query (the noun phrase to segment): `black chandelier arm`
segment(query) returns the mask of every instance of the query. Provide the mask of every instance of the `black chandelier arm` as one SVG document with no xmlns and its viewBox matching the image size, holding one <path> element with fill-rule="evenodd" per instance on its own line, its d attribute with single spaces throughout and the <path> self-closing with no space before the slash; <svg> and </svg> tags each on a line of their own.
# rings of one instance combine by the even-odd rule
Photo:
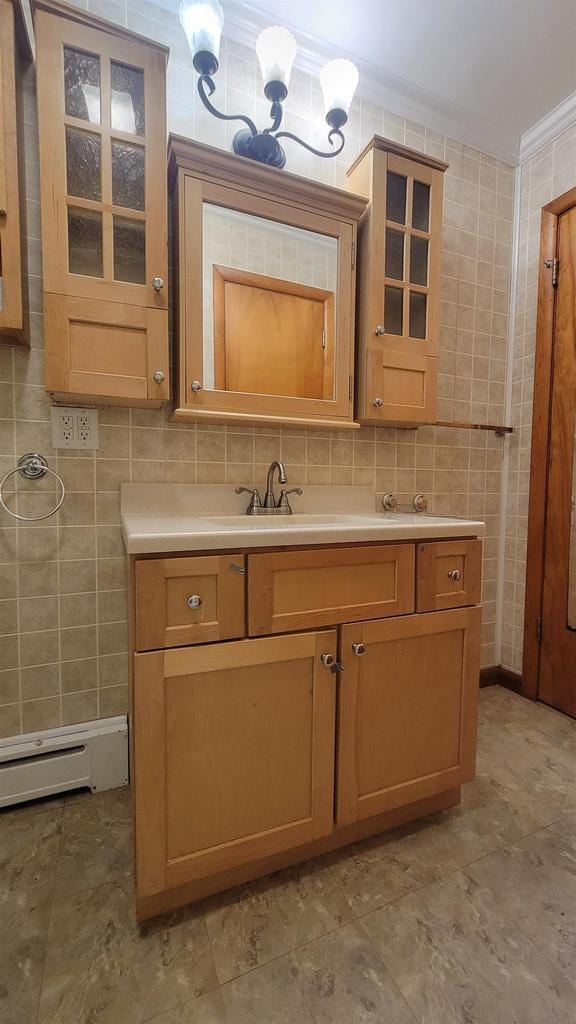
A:
<svg viewBox="0 0 576 1024">
<path fill-rule="evenodd" d="M 253 136 L 257 135 L 258 131 L 253 121 L 247 115 L 227 115 L 217 110 L 210 101 L 209 97 L 214 93 L 215 89 L 214 83 L 210 75 L 204 74 L 199 76 L 197 86 L 200 97 L 204 105 L 212 115 L 221 120 L 232 121 L 238 120 L 244 122 Z"/>
<path fill-rule="evenodd" d="M 339 128 L 332 128 L 328 135 L 328 141 L 331 146 L 334 146 L 333 137 L 337 137 L 340 141 L 339 147 L 329 152 L 323 152 L 316 149 L 301 139 L 297 136 L 290 132 L 279 132 L 275 135 L 275 139 L 288 138 L 298 143 L 311 153 L 317 156 L 327 158 L 335 157 L 340 154 L 344 147 L 345 139 Z"/>
<path fill-rule="evenodd" d="M 270 116 L 273 120 L 272 124 L 269 127 L 264 129 L 264 134 L 271 134 L 276 132 L 282 122 L 283 112 L 282 103 L 278 101 L 274 101 L 271 106 Z"/>
</svg>

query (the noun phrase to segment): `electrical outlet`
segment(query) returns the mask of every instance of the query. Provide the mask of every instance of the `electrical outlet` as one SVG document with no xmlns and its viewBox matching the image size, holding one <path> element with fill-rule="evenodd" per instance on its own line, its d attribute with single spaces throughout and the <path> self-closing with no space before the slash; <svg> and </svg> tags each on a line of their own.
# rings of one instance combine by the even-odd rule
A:
<svg viewBox="0 0 576 1024">
<path fill-rule="evenodd" d="M 52 445 L 54 448 L 75 449 L 86 449 L 90 450 L 99 448 L 98 427 L 98 411 L 94 409 L 80 409 L 57 406 L 51 406 Z"/>
</svg>

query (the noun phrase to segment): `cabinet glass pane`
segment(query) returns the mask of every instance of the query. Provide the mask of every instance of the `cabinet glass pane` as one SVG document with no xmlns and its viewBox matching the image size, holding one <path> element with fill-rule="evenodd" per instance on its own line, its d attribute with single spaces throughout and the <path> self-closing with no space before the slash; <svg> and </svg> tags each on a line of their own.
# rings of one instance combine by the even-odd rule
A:
<svg viewBox="0 0 576 1024">
<path fill-rule="evenodd" d="M 410 292 L 410 337 L 417 339 L 426 339 L 426 321 L 427 299 L 426 294 L 414 292 Z"/>
<path fill-rule="evenodd" d="M 415 229 L 423 231 L 429 231 L 430 205 L 430 186 L 414 180 L 413 191 L 412 225 Z"/>
<path fill-rule="evenodd" d="M 70 273 L 94 277 L 103 277 L 102 239 L 102 215 L 98 212 L 72 207 L 68 207 L 68 231 L 69 265 Z"/>
<path fill-rule="evenodd" d="M 120 217 L 113 217 L 114 272 L 115 280 L 141 284 L 145 283 L 145 222 L 132 220 Z"/>
<path fill-rule="evenodd" d="M 145 183 L 144 172 L 145 161 L 144 151 L 141 147 L 137 147 L 113 141 L 112 146 L 112 201 L 114 205 L 140 210 L 144 210 Z"/>
<path fill-rule="evenodd" d="M 426 286 L 428 282 L 428 240 L 413 235 L 410 242 L 410 282 L 416 284 Z"/>
<path fill-rule="evenodd" d="M 393 173 L 387 173 L 387 182 L 386 219 L 398 223 L 405 224 L 406 218 L 406 203 L 407 179 L 403 176 L 397 175 Z"/>
<path fill-rule="evenodd" d="M 100 61 L 97 57 L 69 47 L 64 47 L 64 75 L 65 109 L 66 115 L 97 123 L 101 122 L 100 99 Z"/>
<path fill-rule="evenodd" d="M 386 246 L 385 259 L 385 277 L 403 281 L 404 273 L 404 233 L 387 228 L 385 246 Z"/>
<path fill-rule="evenodd" d="M 69 195 L 84 198 L 95 201 L 101 201 L 101 136 L 66 126 L 66 153 L 67 191 Z"/>
<path fill-rule="evenodd" d="M 136 134 L 141 136 L 145 134 L 144 83 L 144 74 L 142 70 L 134 68 L 112 61 L 111 66 L 111 125 L 113 130 Z"/>
<path fill-rule="evenodd" d="M 402 335 L 403 331 L 403 290 L 389 286 L 385 286 L 385 332 L 389 334 Z"/>
</svg>

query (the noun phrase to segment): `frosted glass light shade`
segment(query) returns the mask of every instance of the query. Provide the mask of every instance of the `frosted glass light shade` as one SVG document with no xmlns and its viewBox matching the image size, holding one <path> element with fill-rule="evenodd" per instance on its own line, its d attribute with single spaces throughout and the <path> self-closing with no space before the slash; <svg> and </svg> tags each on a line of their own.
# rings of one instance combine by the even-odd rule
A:
<svg viewBox="0 0 576 1024">
<path fill-rule="evenodd" d="M 211 53 L 218 62 L 221 35 L 224 19 L 223 10 L 218 0 L 181 0 L 179 11 L 179 18 L 188 41 L 193 57 L 200 53 Z"/>
<path fill-rule="evenodd" d="M 258 37 L 256 43 L 256 49 L 265 88 L 270 82 L 281 82 L 287 90 L 292 66 L 296 55 L 297 45 L 294 36 L 285 28 L 278 26 L 273 26 L 263 30 Z"/>
<path fill-rule="evenodd" d="M 320 81 L 323 94 L 326 115 L 335 110 L 343 110 L 347 115 L 359 80 L 359 73 L 353 62 L 347 59 L 339 58 L 331 61 L 324 66 L 320 73 Z"/>
</svg>

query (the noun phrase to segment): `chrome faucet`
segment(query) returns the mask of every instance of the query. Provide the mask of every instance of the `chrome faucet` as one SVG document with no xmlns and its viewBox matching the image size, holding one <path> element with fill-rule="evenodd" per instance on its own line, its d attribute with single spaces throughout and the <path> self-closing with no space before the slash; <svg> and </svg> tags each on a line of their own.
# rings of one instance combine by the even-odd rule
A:
<svg viewBox="0 0 576 1024">
<path fill-rule="evenodd" d="M 268 470 L 267 476 L 266 495 L 262 504 L 258 488 L 236 487 L 235 493 L 239 494 L 245 492 L 251 495 L 250 501 L 246 510 L 247 515 L 289 515 L 293 513 L 287 496 L 292 493 L 302 494 L 302 489 L 297 487 L 290 490 L 282 489 L 277 503 L 273 488 L 275 471 L 278 470 L 279 483 L 283 484 L 287 483 L 287 476 L 283 461 L 275 460 L 271 464 Z"/>
<path fill-rule="evenodd" d="M 275 460 L 270 465 L 267 475 L 267 479 L 266 492 L 263 506 L 267 509 L 276 507 L 276 502 L 273 489 L 273 483 L 274 473 L 277 468 L 278 472 L 279 483 L 287 484 L 287 476 L 283 462 L 279 460 Z"/>
</svg>

